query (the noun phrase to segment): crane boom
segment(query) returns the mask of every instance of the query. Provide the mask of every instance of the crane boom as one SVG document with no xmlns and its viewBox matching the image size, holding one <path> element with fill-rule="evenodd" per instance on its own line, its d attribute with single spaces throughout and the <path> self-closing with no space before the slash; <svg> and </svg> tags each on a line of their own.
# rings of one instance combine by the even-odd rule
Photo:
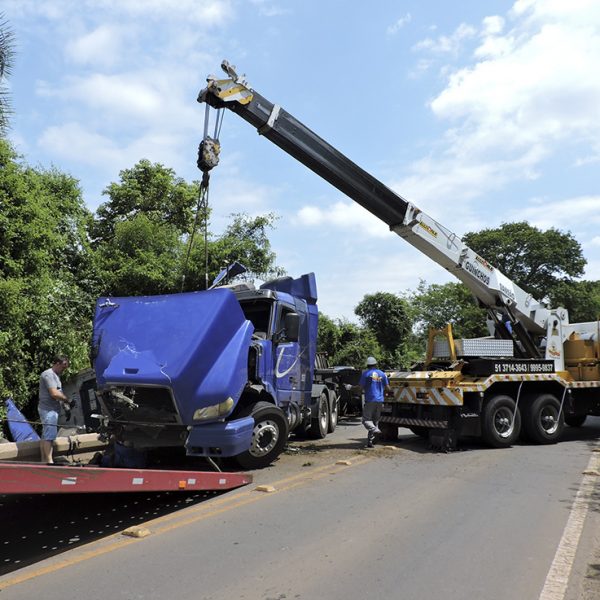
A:
<svg viewBox="0 0 600 600">
<path fill-rule="evenodd" d="M 232 66 L 224 60 L 222 66 L 229 77 L 222 80 L 209 75 L 207 87 L 200 92 L 198 99 L 218 109 L 227 107 L 255 127 L 258 132 L 387 224 L 391 230 L 450 272 L 466 285 L 480 303 L 493 314 L 507 315 L 512 324 L 512 336 L 519 341 L 524 356 L 539 357 L 540 352 L 531 336 L 548 334 L 550 316 L 554 316 L 563 324 L 569 323 L 567 310 L 552 311 L 517 285 L 486 260 L 464 244 L 458 236 L 361 168 L 278 105 L 272 103 L 251 88 L 243 77 L 239 77 Z M 505 337 L 508 333 L 498 319 L 497 325 Z"/>
</svg>

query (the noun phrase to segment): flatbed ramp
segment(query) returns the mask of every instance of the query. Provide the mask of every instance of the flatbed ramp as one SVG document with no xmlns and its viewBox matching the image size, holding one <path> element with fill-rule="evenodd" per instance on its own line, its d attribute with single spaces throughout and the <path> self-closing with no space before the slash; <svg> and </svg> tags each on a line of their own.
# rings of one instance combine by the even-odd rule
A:
<svg viewBox="0 0 600 600">
<path fill-rule="evenodd" d="M 210 472 L 202 471 L 140 469 L 41 465 L 30 463 L 0 463 L 0 494 L 93 493 L 176 491 L 227 490 L 237 488 L 252 482 L 252 475 L 243 473 Z"/>
</svg>

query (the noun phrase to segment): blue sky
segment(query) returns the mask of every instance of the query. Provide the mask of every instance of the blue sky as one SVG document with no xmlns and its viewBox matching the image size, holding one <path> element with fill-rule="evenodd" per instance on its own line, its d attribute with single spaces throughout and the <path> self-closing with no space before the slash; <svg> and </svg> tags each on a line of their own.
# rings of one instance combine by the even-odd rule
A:
<svg viewBox="0 0 600 600">
<path fill-rule="evenodd" d="M 93 210 L 103 201 L 102 190 L 142 157 L 165 164 L 189 181 L 200 177 L 195 165 L 197 146 L 202 136 L 204 108 L 195 101 L 209 74 L 220 74 L 220 61 L 226 57 L 261 95 L 279 104 L 355 162 L 458 234 L 519 220 L 572 232 L 584 249 L 588 279 L 600 279 L 600 3 L 595 0 L 440 1 L 267 0 L 4 0 L 1 7 L 17 38 L 17 54 L 10 85 L 15 113 L 10 138 L 31 165 L 55 166 L 80 180 L 86 204 Z M 210 197 L 214 230 L 221 230 L 232 212 L 275 213 L 279 218 L 271 239 L 280 264 L 292 275 L 315 271 L 322 312 L 354 320 L 353 309 L 365 294 L 378 291 L 401 292 L 416 288 L 420 279 L 441 284 L 453 278 L 386 228 L 382 223 L 265 139 L 233 113 L 227 113 L 221 135 L 221 164 L 212 172 Z"/>
</svg>

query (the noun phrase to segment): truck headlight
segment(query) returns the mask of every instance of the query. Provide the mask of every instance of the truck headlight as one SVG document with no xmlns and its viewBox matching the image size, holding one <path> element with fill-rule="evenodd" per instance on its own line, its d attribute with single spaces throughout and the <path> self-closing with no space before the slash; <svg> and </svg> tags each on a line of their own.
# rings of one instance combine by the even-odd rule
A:
<svg viewBox="0 0 600 600">
<path fill-rule="evenodd" d="M 196 421 L 213 419 L 225 416 L 230 413 L 234 405 L 234 400 L 230 397 L 225 401 L 218 404 L 205 407 L 196 410 L 193 415 L 193 420 Z"/>
</svg>

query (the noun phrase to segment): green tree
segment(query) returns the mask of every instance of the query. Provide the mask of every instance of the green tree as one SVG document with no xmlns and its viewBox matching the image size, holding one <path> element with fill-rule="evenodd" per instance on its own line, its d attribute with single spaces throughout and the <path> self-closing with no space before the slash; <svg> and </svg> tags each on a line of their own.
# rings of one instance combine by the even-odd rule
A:
<svg viewBox="0 0 600 600">
<path fill-rule="evenodd" d="M 322 313 L 319 314 L 318 328 L 317 351 L 325 354 L 331 359 L 335 354 L 339 348 L 340 328 L 337 322 L 330 317 Z"/>
<path fill-rule="evenodd" d="M 565 233 L 553 228 L 543 231 L 525 222 L 504 223 L 499 227 L 466 234 L 463 239 L 468 246 L 490 262 L 513 281 L 539 300 L 547 296 L 551 296 L 560 283 L 569 282 L 582 275 L 586 262 L 580 245 L 570 232 Z"/>
<path fill-rule="evenodd" d="M 560 282 L 554 289 L 551 298 L 551 306 L 556 307 L 561 306 L 568 309 L 569 313 L 569 321 L 573 323 L 596 321 L 600 319 L 600 281 L 590 281 L 584 280 L 573 282 Z"/>
<path fill-rule="evenodd" d="M 370 355 L 375 356 L 380 360 L 384 356 L 384 352 L 372 331 L 361 325 L 350 322 L 346 319 L 333 319 L 321 313 L 319 317 L 318 340 L 318 351 L 326 353 L 330 364 L 340 366 L 352 366 L 356 368 L 364 368 L 365 360 Z"/>
<path fill-rule="evenodd" d="M 110 198 L 97 209 L 92 231 L 95 240 L 101 242 L 111 241 L 114 236 L 117 224 L 131 219 L 142 213 L 151 221 L 158 224 L 167 224 L 181 233 L 188 233 L 192 224 L 193 210 L 196 205 L 198 196 L 198 182 L 189 184 L 175 174 L 173 170 L 158 163 L 152 163 L 146 159 L 141 159 L 134 167 L 120 171 L 118 183 L 110 183 L 102 193 Z"/>
<path fill-rule="evenodd" d="M 137 213 L 128 220 L 117 222 L 114 226 L 112 239 L 96 247 L 95 262 L 101 275 L 101 293 L 117 296 L 162 294 L 177 291 L 180 281 L 179 277 L 183 247 L 180 232 L 170 224 L 156 222 L 143 213 Z"/>
<path fill-rule="evenodd" d="M 115 295 L 138 295 L 179 292 L 183 286 L 184 291 L 205 289 L 207 278 L 209 285 L 220 270 L 237 260 L 249 269 L 249 276 L 266 278 L 283 274 L 283 270 L 275 266 L 275 254 L 271 248 L 267 233 L 274 226 L 275 218 L 272 214 L 252 217 L 242 214 L 235 214 L 223 234 L 218 237 L 208 231 L 206 248 L 204 235 L 192 235 L 192 228 L 206 221 L 211 211 L 200 204 L 198 218 L 193 219 L 198 203 L 198 183 L 189 184 L 177 176 L 172 169 L 142 159 L 133 168 L 120 171 L 120 182 L 110 184 L 103 192 L 109 199 L 98 208 L 91 230 L 94 242 L 95 258 L 101 293 Z M 208 274 L 205 273 L 206 251 L 208 255 Z"/>
<path fill-rule="evenodd" d="M 394 294 L 386 292 L 378 292 L 373 294 L 367 294 L 355 308 L 354 311 L 364 325 L 372 331 L 383 350 L 389 353 L 393 353 L 406 342 L 412 326 L 409 309 L 406 300 Z"/>
<path fill-rule="evenodd" d="M 331 363 L 335 365 L 352 366 L 359 369 L 364 367 L 367 356 L 375 356 L 384 367 L 382 359 L 384 353 L 373 332 L 367 328 L 357 325 L 346 320 L 341 320 L 338 322 L 339 332 L 339 338 L 336 350 L 331 359 Z"/>
<path fill-rule="evenodd" d="M 8 26 L 0 12 L 0 135 L 4 135 L 8 126 L 9 118 L 11 111 L 10 97 L 5 82 L 6 78 L 10 75 L 14 56 L 14 35 L 12 31 Z"/>
<path fill-rule="evenodd" d="M 244 265 L 248 269 L 245 278 L 257 278 L 265 280 L 285 274 L 285 270 L 275 264 L 276 257 L 268 238 L 268 230 L 273 229 L 277 218 L 274 214 L 268 214 L 251 217 L 242 213 L 230 215 L 232 220 L 220 236 L 209 236 L 208 243 L 208 279 L 209 285 L 222 269 L 236 261 Z M 204 240 L 197 236 L 188 261 L 186 272 L 186 289 L 205 289 L 205 251 Z"/>
<path fill-rule="evenodd" d="M 49 365 L 53 354 L 64 353 L 70 355 L 73 371 L 88 366 L 87 351 L 94 291 L 87 286 L 91 269 L 86 229 L 90 215 L 85 207 L 77 181 L 55 169 L 46 170 L 27 166 L 6 141 L 0 140 L 0 394 L 4 397 L 12 395 L 19 406 L 24 406 L 35 394 L 39 373 Z"/>
<path fill-rule="evenodd" d="M 421 281 L 416 291 L 410 293 L 408 297 L 414 316 L 414 332 L 421 341 L 422 348 L 430 327 L 440 329 L 451 323 L 453 330 L 453 335 L 457 338 L 469 338 L 489 335 L 486 325 L 487 312 L 479 307 L 469 290 L 461 283 L 432 284 L 428 285 L 425 281 Z"/>
</svg>

